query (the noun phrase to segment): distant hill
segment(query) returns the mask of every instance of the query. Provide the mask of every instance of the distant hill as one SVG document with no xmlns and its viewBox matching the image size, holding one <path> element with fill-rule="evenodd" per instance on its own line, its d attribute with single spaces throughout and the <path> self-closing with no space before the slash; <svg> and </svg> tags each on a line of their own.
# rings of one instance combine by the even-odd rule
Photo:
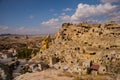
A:
<svg viewBox="0 0 120 80">
<path fill-rule="evenodd" d="M 9 34 L 0 34 L 0 36 L 9 36 L 13 34 L 11 34 L 7 33 Z"/>
<path fill-rule="evenodd" d="M 0 36 L 23 36 L 25 35 L 17 34 L 12 34 L 8 33 L 6 34 L 0 34 Z"/>
</svg>

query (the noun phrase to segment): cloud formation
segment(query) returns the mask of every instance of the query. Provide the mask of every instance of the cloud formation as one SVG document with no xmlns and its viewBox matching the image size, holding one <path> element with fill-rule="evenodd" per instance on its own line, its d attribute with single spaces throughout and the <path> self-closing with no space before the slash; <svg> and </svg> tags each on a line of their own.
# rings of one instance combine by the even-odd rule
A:
<svg viewBox="0 0 120 80">
<path fill-rule="evenodd" d="M 25 27 L 19 27 L 21 28 L 17 28 L 16 31 L 20 34 L 39 34 L 41 30 L 38 28 Z"/>
<path fill-rule="evenodd" d="M 8 26 L 4 25 L 0 25 L 0 34 L 4 34 L 5 32 L 8 33 L 16 31 L 12 29 Z"/>
<path fill-rule="evenodd" d="M 49 20 L 45 22 L 45 21 L 41 23 L 42 25 L 48 27 L 49 25 L 52 29 L 53 27 L 56 28 L 60 23 L 59 19 L 55 18 L 53 18 Z"/>
<path fill-rule="evenodd" d="M 97 17 L 102 16 L 100 17 L 105 16 L 107 16 L 111 13 L 115 11 L 113 10 L 115 10 L 117 6 L 115 5 L 113 5 L 109 3 L 102 4 L 96 5 L 92 5 L 84 4 L 80 3 L 77 8 L 75 13 L 71 16 L 71 18 L 73 22 L 76 21 L 82 21 L 95 17 Z"/>
<path fill-rule="evenodd" d="M 67 8 L 63 9 L 63 11 L 67 12 L 73 10 L 70 8 Z"/>
<path fill-rule="evenodd" d="M 59 27 L 60 27 L 62 23 L 67 23 L 71 21 L 71 17 L 68 15 L 62 15 L 56 18 L 53 18 L 47 21 L 42 22 L 41 25 L 42 26 L 49 27 L 55 29 L 59 29 Z"/>
<path fill-rule="evenodd" d="M 53 18 L 47 21 L 42 22 L 42 26 L 46 26 L 49 27 L 47 26 L 52 27 L 56 27 L 54 26 L 58 27 L 59 25 L 59 28 L 61 24 L 67 22 L 77 23 L 85 21 L 90 22 L 101 22 L 113 20 L 120 22 L 120 11 L 118 9 L 118 5 L 114 5 L 110 3 L 106 3 L 102 4 L 94 5 L 84 4 L 80 3 L 76 9 L 76 10 L 72 16 L 66 15 L 66 14 L 56 17 L 58 18 Z M 105 1 L 107 2 L 107 0 Z"/>
<path fill-rule="evenodd" d="M 1 27 L 0 25 L 0 31 L 5 30 L 9 29 L 8 28 L 8 26 L 6 26 L 2 25 Z"/>
<path fill-rule="evenodd" d="M 21 26 L 23 27 L 18 27 L 14 28 L 9 26 L 2 25 L 1 27 L 0 25 L 0 34 L 8 34 L 6 33 L 15 34 L 34 34 L 32 35 L 41 34 L 52 33 L 51 30 L 53 30 L 49 27 L 45 28 L 41 27 L 43 28 L 28 27 L 24 26 L 25 27 Z M 55 32 L 55 30 L 52 31 Z"/>
</svg>

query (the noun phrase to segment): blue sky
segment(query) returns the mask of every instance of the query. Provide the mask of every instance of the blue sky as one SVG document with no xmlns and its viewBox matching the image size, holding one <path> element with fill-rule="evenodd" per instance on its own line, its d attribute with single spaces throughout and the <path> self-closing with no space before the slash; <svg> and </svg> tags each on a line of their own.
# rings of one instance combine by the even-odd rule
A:
<svg viewBox="0 0 120 80">
<path fill-rule="evenodd" d="M 94 22 L 102 22 L 111 20 L 115 20 L 119 22 L 120 18 L 119 2 L 120 2 L 119 0 L 80 0 L 63 0 L 65 1 L 57 0 L 0 0 L 0 34 L 4 33 L 21 34 L 45 34 L 54 33 L 60 28 L 62 23 L 67 22 L 78 23 L 83 21 Z M 110 14 L 110 13 L 114 11 L 114 13 Z"/>
</svg>

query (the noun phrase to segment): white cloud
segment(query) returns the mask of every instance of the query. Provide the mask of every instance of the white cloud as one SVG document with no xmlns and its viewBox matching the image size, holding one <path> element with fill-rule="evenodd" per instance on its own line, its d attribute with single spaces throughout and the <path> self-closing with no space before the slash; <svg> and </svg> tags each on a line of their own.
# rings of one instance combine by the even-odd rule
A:
<svg viewBox="0 0 120 80">
<path fill-rule="evenodd" d="M 104 4 L 94 5 L 83 4 L 81 2 L 78 6 L 78 8 L 77 8 L 75 13 L 73 14 L 71 18 L 73 22 L 74 21 L 78 21 L 85 20 L 88 18 L 92 17 L 96 17 L 101 16 L 101 17 L 105 15 L 106 17 L 108 15 L 115 10 L 117 6 L 116 5 L 112 5 L 108 3 Z"/>
<path fill-rule="evenodd" d="M 68 15 L 61 15 L 63 16 L 59 16 L 59 18 L 61 21 L 62 22 L 71 22 L 71 17 Z"/>
<path fill-rule="evenodd" d="M 44 30 L 39 28 L 33 27 L 27 27 L 23 26 L 25 27 L 18 27 L 15 29 L 13 29 L 14 32 L 20 34 L 39 34 L 44 33 L 42 32 L 46 30 Z"/>
<path fill-rule="evenodd" d="M 8 26 L 2 25 L 0 26 L 0 30 L 7 30 L 8 28 Z"/>
<path fill-rule="evenodd" d="M 42 24 L 47 26 L 50 25 L 54 24 L 60 21 L 58 20 L 60 19 L 55 19 L 54 18 L 50 19 L 50 20 L 46 22 L 42 22 Z"/>
<path fill-rule="evenodd" d="M 10 27 L 5 25 L 1 25 L 0 28 L 0 34 L 9 33 L 14 32 L 14 30 L 10 28 Z"/>
<path fill-rule="evenodd" d="M 53 18 L 49 20 L 45 22 L 45 21 L 41 23 L 44 27 L 45 26 L 49 27 L 49 26 L 53 28 L 53 27 L 57 27 L 58 25 L 59 23 L 60 25 L 59 20 L 60 19 L 55 18 L 57 19 Z"/>
<path fill-rule="evenodd" d="M 66 13 L 62 13 L 61 15 L 66 15 Z"/>
<path fill-rule="evenodd" d="M 26 27 L 21 27 L 17 29 L 21 31 L 24 30 L 25 28 Z"/>
<path fill-rule="evenodd" d="M 67 8 L 63 9 L 63 11 L 67 12 L 73 10 L 70 8 Z"/>
<path fill-rule="evenodd" d="M 114 3 L 114 5 L 110 3 L 107 3 L 95 5 L 84 4 L 80 3 L 77 8 L 75 12 L 72 16 L 67 15 L 64 13 L 63 13 L 59 16 L 57 18 L 53 18 L 47 21 L 45 21 L 41 23 L 43 25 L 41 26 L 46 26 L 52 28 L 52 29 L 58 27 L 56 28 L 60 28 L 62 23 L 68 22 L 71 23 L 77 23 L 85 21 L 93 23 L 96 22 L 100 23 L 108 21 L 113 20 L 120 22 L 120 11 L 118 9 L 118 5 L 115 5 Z"/>
<path fill-rule="evenodd" d="M 116 2 L 120 2 L 120 0 L 101 0 L 102 3 L 111 3 Z"/>
<path fill-rule="evenodd" d="M 111 21 L 115 21 L 120 22 L 120 11 L 116 12 L 114 12 L 110 15 L 109 16 Z"/>
<path fill-rule="evenodd" d="M 0 26 L 0 34 L 4 34 L 8 33 L 13 34 L 36 34 L 34 35 L 39 34 L 45 34 L 52 33 L 56 32 L 56 30 L 52 28 L 48 27 L 41 27 L 43 26 L 39 27 L 33 27 L 35 26 L 27 27 L 28 26 L 14 27 L 14 28 L 9 26 L 1 25 Z"/>
<path fill-rule="evenodd" d="M 50 27 L 55 29 L 56 28 L 60 28 L 60 26 L 62 23 L 69 22 L 71 21 L 71 17 L 68 15 L 63 15 L 56 18 L 53 18 L 47 21 L 42 22 L 41 25 L 46 27 Z"/>
</svg>

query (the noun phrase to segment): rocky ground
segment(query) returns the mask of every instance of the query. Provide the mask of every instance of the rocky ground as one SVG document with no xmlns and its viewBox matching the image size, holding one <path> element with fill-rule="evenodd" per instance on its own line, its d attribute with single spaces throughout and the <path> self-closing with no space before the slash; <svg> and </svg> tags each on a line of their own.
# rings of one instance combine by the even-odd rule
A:
<svg viewBox="0 0 120 80">
<path fill-rule="evenodd" d="M 16 78 L 14 79 L 17 80 L 113 80 L 110 76 L 106 75 L 95 75 L 97 76 L 90 75 L 86 75 L 80 76 L 73 74 L 69 74 L 71 73 L 64 72 L 57 70 L 50 69 L 50 70 L 41 71 L 41 72 L 27 73 Z"/>
<path fill-rule="evenodd" d="M 97 76 L 93 75 L 84 75 L 80 76 L 82 75 L 71 74 L 67 72 L 63 72 L 58 70 L 49 69 L 51 70 L 40 71 L 42 72 L 27 73 L 16 78 L 13 80 L 115 80 L 108 75 L 95 75 Z M 120 78 L 116 79 L 119 80 L 119 79 Z"/>
<path fill-rule="evenodd" d="M 72 80 L 73 78 L 74 77 L 64 76 L 64 75 L 61 71 L 53 70 L 44 70 L 46 71 L 32 73 L 27 73 L 24 75 L 22 75 L 16 78 L 15 80 Z"/>
</svg>

